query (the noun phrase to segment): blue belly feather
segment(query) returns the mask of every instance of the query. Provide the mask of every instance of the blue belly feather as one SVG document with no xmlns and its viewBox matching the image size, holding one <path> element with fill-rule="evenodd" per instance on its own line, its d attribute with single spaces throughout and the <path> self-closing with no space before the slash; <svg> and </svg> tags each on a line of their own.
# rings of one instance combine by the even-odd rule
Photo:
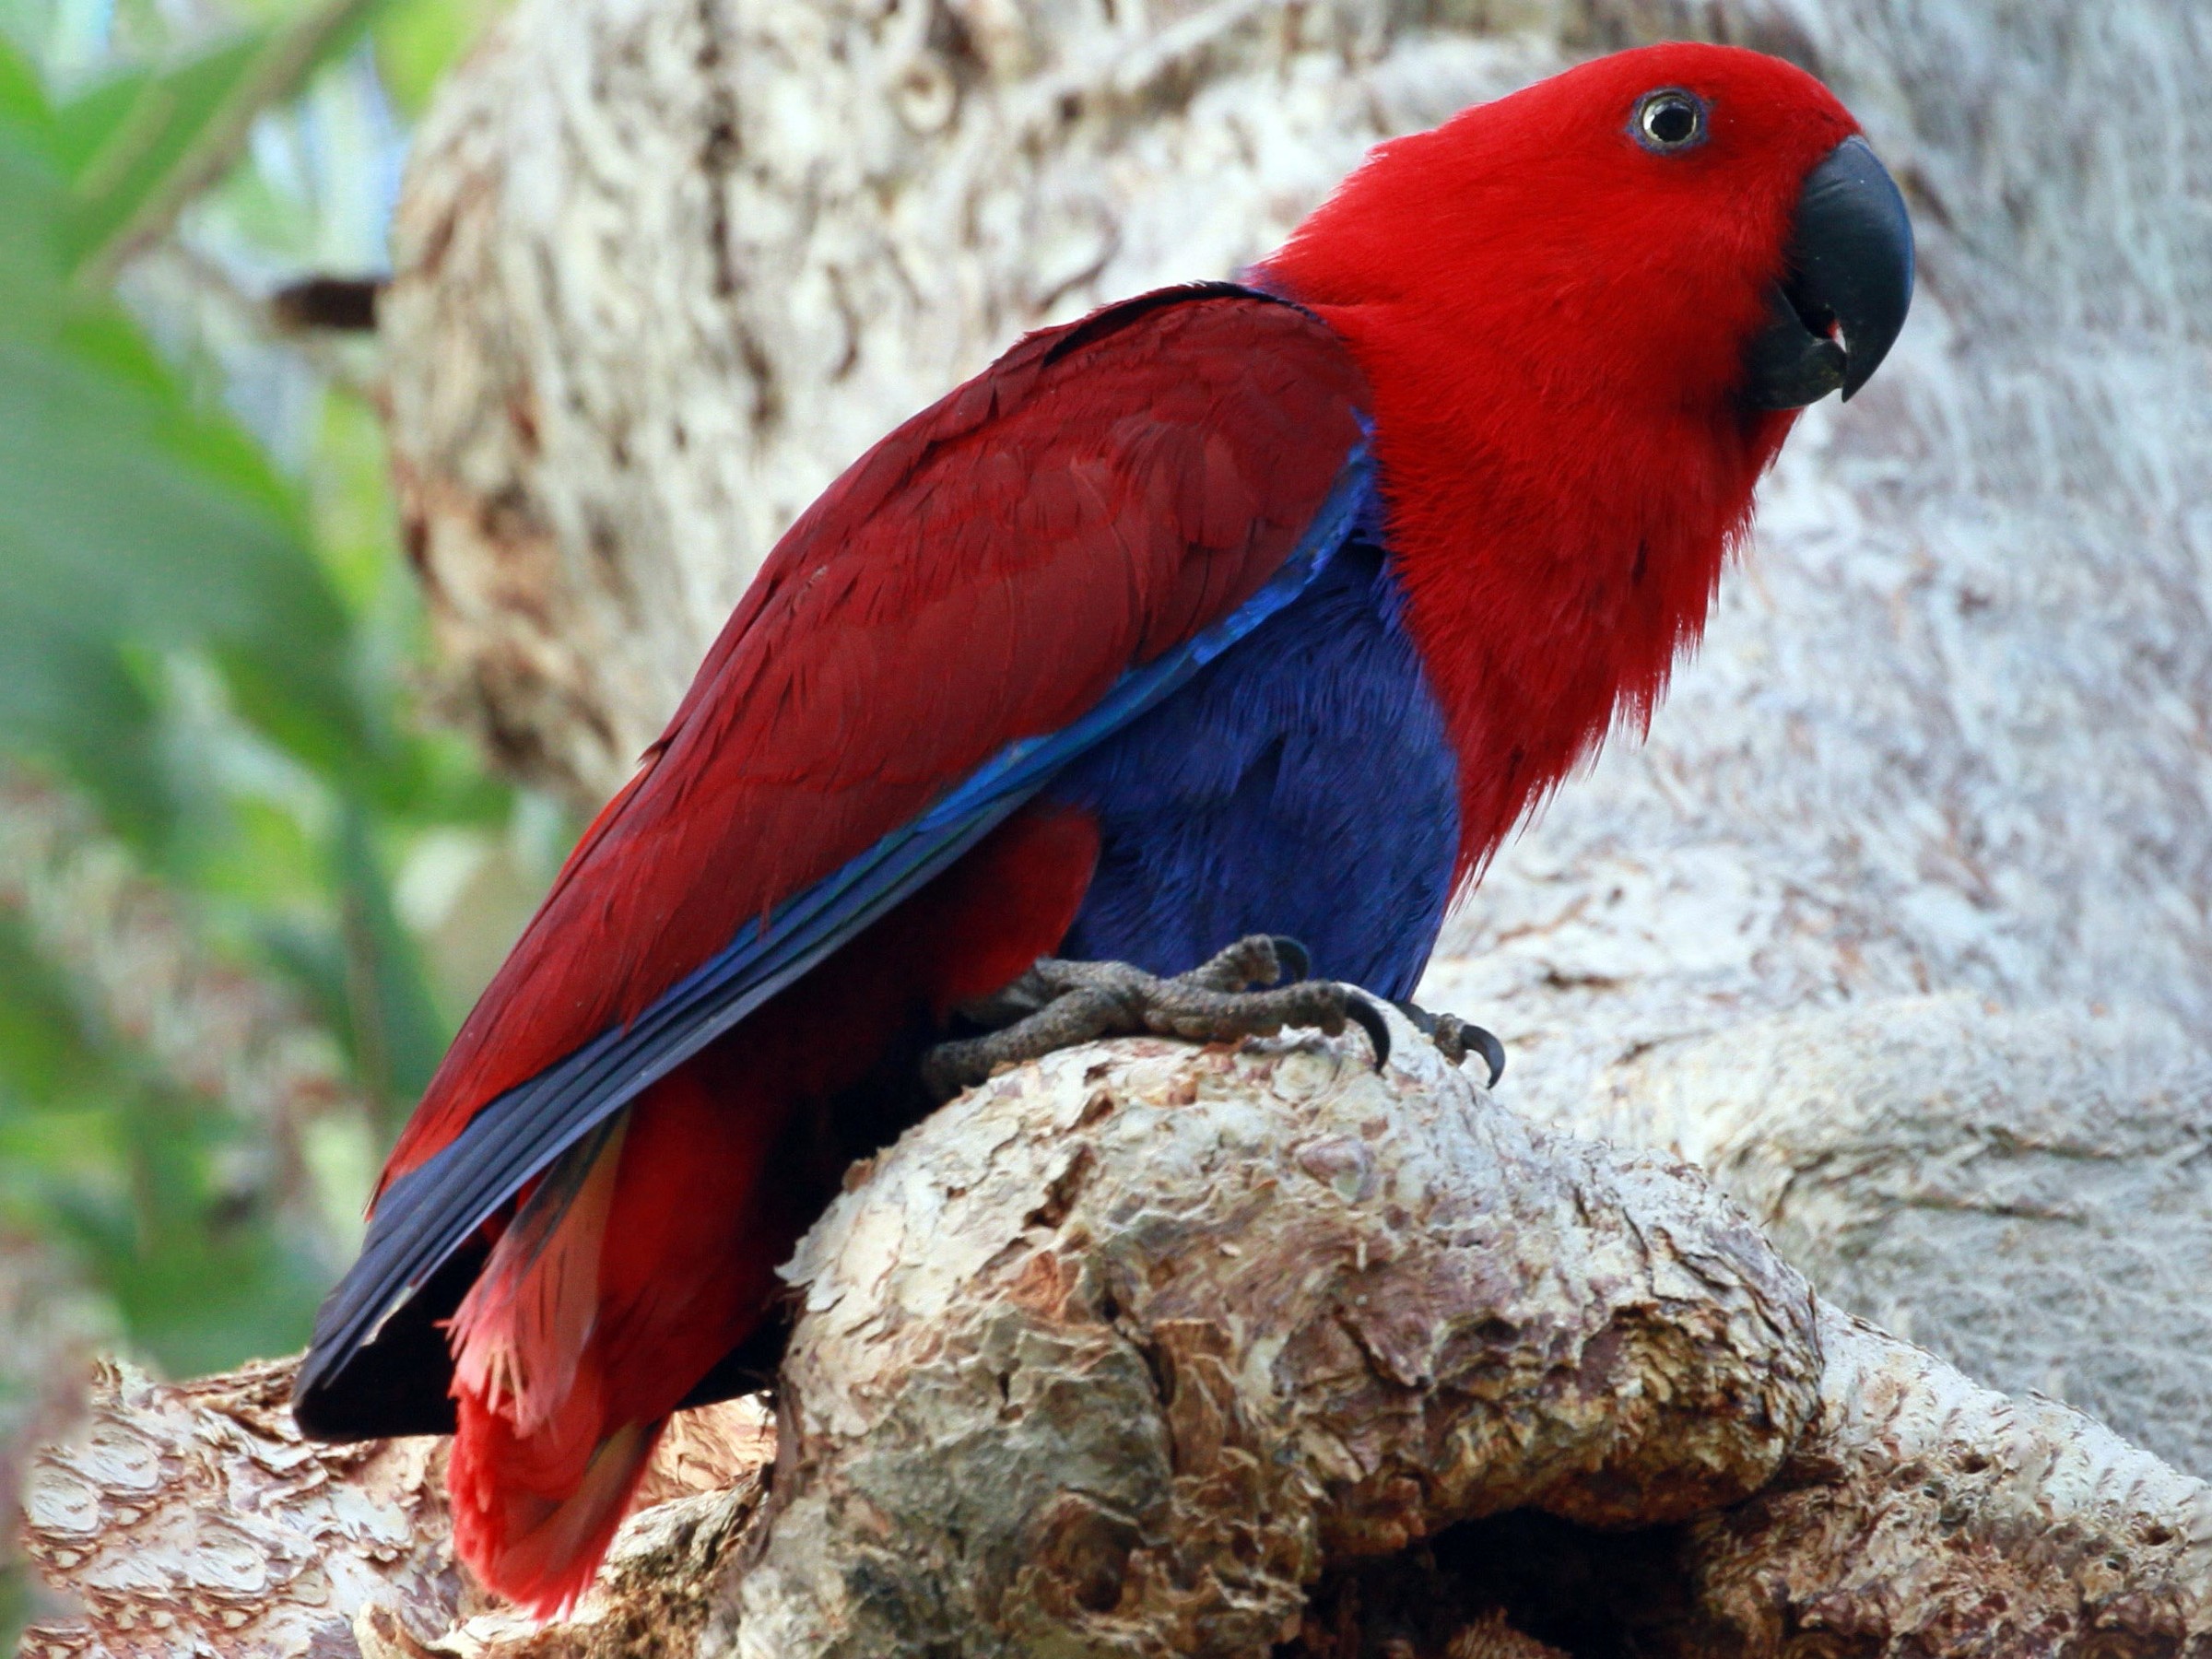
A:
<svg viewBox="0 0 2212 1659">
<path fill-rule="evenodd" d="M 1102 834 L 1099 869 L 1060 954 L 1076 959 L 1127 960 L 1159 974 L 1183 971 L 1246 933 L 1290 934 L 1311 950 L 1314 974 L 1359 984 L 1391 999 L 1410 996 L 1432 950 L 1449 900 L 1458 839 L 1457 768 L 1439 709 L 1401 617 L 1402 598 L 1384 554 L 1364 538 L 1348 543 L 1302 594 L 1147 713 L 1076 761 L 1048 786 L 1046 798 L 1093 813 Z"/>
</svg>

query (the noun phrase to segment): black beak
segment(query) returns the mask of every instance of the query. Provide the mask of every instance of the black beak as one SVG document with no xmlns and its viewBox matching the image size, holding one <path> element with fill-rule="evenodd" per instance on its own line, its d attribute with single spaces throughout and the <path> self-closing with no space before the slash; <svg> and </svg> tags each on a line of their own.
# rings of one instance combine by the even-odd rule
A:
<svg viewBox="0 0 2212 1659">
<path fill-rule="evenodd" d="M 1758 407 L 1776 410 L 1804 407 L 1840 387 L 1846 402 L 1869 380 L 1903 327 L 1913 288 L 1914 245 L 1908 211 L 1899 188 L 1863 138 L 1853 136 L 1835 148 L 1807 175 L 1801 192 L 1787 254 L 1788 276 L 1771 295 L 1771 319 L 1747 351 L 1747 397 Z"/>
</svg>

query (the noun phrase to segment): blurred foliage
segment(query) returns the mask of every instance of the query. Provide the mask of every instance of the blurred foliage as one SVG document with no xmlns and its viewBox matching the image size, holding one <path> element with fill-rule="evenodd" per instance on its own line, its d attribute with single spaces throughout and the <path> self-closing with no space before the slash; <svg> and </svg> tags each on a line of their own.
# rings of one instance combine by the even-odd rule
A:
<svg viewBox="0 0 2212 1659">
<path fill-rule="evenodd" d="M 290 1248 L 278 1228 L 257 1224 L 251 1192 L 222 1191 L 211 1182 L 230 1161 L 243 1125 L 172 1086 L 140 1063 L 75 995 L 65 975 L 42 957 L 18 919 L 0 912 L 0 1093 L 10 1108 L 0 1119 L 0 1205 L 37 1217 L 112 1297 L 119 1322 L 140 1345 L 188 1371 L 229 1363 L 244 1350 L 278 1350 L 295 1336 L 298 1314 L 321 1290 L 312 1258 Z"/>
<path fill-rule="evenodd" d="M 115 1341 L 176 1375 L 300 1346 L 316 1300 L 348 1253 L 372 1162 L 429 1076 L 498 944 L 513 935 L 563 837 L 559 812 L 487 778 L 468 747 L 420 721 L 412 688 L 424 641 L 412 581 L 395 546 L 376 418 L 358 387 L 373 373 L 373 343 L 287 342 L 268 332 L 260 296 L 289 276 L 376 270 L 407 117 L 489 14 L 487 0 L 0 0 L 0 764 L 59 797 L 151 894 L 211 974 L 237 976 L 322 1043 L 339 1085 L 299 1122 L 271 1123 L 114 1014 L 116 980 L 132 972 L 91 923 L 59 925 L 31 886 L 0 901 L 0 1231 L 60 1254 Z"/>
</svg>

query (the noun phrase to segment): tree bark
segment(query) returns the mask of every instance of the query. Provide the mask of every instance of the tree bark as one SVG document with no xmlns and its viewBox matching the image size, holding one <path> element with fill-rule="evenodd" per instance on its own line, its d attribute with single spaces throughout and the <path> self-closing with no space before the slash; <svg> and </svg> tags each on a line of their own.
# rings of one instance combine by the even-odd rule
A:
<svg viewBox="0 0 2212 1659">
<path fill-rule="evenodd" d="M 182 1384 L 160 1384 L 124 1364 L 103 1363 L 93 1373 L 88 1426 L 72 1444 L 41 1453 L 27 1488 L 25 1546 L 49 1583 L 82 1604 L 80 1617 L 31 1628 L 22 1651 L 34 1659 L 119 1659 L 200 1653 L 293 1659 L 416 1659 L 425 1650 L 472 1654 L 507 1643 L 553 1654 L 565 1636 L 488 1602 L 453 1561 L 443 1488 L 445 1441 L 421 1438 L 335 1447 L 302 1441 L 289 1416 L 290 1359 Z M 760 1492 L 773 1430 L 757 1401 L 740 1401 L 684 1414 L 662 1443 L 603 1586 L 602 1598 L 667 1621 L 685 1595 L 683 1544 L 712 1530 L 700 1517 L 744 1515 Z M 631 1582 L 643 1564 L 665 1592 L 648 1595 Z"/>
<path fill-rule="evenodd" d="M 1401 1059 L 1376 1074 L 1360 1040 L 1286 1039 L 1228 1050 L 1140 1039 L 1066 1051 L 965 1095 L 860 1171 L 788 1270 L 801 1311 L 779 1390 L 773 1501 L 761 1504 L 771 1431 L 749 1402 L 688 1416 L 579 1617 L 543 1630 L 468 1593 L 446 1547 L 438 1441 L 339 1450 L 301 1445 L 282 1409 L 285 1367 L 171 1389 L 109 1371 L 89 1443 L 41 1461 L 29 1502 L 34 1558 L 88 1605 L 84 1622 L 33 1632 L 33 1654 L 346 1653 L 381 1659 L 569 1659 L 569 1655 L 1255 1654 L 1641 1653 L 1669 1655 L 2176 1653 L 2212 1650 L 2212 1491 L 2055 1402 L 2011 1400 L 1817 1300 L 1738 1209 L 1688 1164 L 1560 1135 L 1503 1110 L 1401 1026 Z"/>
</svg>

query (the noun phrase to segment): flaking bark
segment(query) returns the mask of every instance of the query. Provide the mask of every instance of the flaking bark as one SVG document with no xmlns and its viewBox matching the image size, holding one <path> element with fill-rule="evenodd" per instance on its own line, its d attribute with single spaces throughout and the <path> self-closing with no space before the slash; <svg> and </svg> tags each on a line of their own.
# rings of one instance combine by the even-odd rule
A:
<svg viewBox="0 0 2212 1659">
<path fill-rule="evenodd" d="M 1742 1213 L 1689 1165 L 1580 1140 L 1516 1118 L 1400 1025 L 1398 1063 L 1377 1076 L 1361 1039 L 1287 1038 L 1228 1050 L 1140 1039 L 1088 1046 L 1007 1073 L 954 1102 L 865 1168 L 801 1247 L 790 1272 L 802 1309 L 781 1383 L 772 1502 L 766 1421 L 744 1402 L 687 1417 L 577 1618 L 542 1630 L 469 1594 L 446 1548 L 435 1441 L 336 1450 L 301 1445 L 281 1411 L 282 1367 L 174 1389 L 108 1372 L 89 1442 L 46 1456 L 33 1487 L 31 1549 L 52 1578 L 86 1599 L 86 1619 L 33 1632 L 34 1654 L 364 1654 L 366 1659 L 597 1659 L 618 1655 L 1220 1654 L 1511 1656 L 1579 1651 L 1592 1618 L 1641 1652 L 1693 1659 L 1840 1652 L 1942 1656 L 2212 1650 L 2212 1491 L 2054 1402 L 2011 1400 L 1817 1301 Z M 1583 1576 L 1571 1594 L 1527 1593 L 1567 1563 Z"/>
<path fill-rule="evenodd" d="M 443 1486 L 445 1441 L 426 1438 L 329 1447 L 300 1439 L 288 1408 L 293 1363 L 287 1359 L 183 1384 L 160 1384 L 126 1366 L 103 1362 L 92 1377 L 88 1424 L 71 1442 L 39 1454 L 26 1490 L 25 1547 L 48 1583 L 80 1604 L 79 1616 L 32 1628 L 22 1645 L 29 1659 L 144 1659 L 185 1654 L 413 1659 L 425 1651 L 467 1655 L 540 1639 L 530 1621 L 475 1593 L 453 1558 Z M 740 1401 L 684 1415 L 665 1441 L 642 1486 L 641 1502 L 604 1579 L 631 1627 L 645 1619 L 682 1639 L 690 1551 L 706 1548 L 758 1499 L 773 1434 L 757 1401 Z M 641 1645 L 621 1650 L 641 1654 L 690 1649 Z"/>
<path fill-rule="evenodd" d="M 1680 1520 L 1763 1487 L 1815 1411 L 1820 1366 L 1810 1293 L 1734 1208 L 1683 1168 L 1547 1136 L 1494 1106 L 1418 1044 L 1417 1069 L 1372 1073 L 1355 1040 L 1201 1052 L 1159 1041 L 1127 1043 L 1114 1063 L 1075 1050 L 971 1093 L 891 1151 L 808 1237 L 793 1267 L 806 1310 L 781 1405 L 790 1466 L 762 1558 L 736 1593 L 735 1652 L 751 1657 L 920 1653 L 941 1642 L 969 1653 L 1248 1653 L 1297 1634 L 1310 1588 L 1331 1564 L 1400 1551 L 1459 1521 L 1524 1506 L 1596 1526 Z"/>
</svg>

